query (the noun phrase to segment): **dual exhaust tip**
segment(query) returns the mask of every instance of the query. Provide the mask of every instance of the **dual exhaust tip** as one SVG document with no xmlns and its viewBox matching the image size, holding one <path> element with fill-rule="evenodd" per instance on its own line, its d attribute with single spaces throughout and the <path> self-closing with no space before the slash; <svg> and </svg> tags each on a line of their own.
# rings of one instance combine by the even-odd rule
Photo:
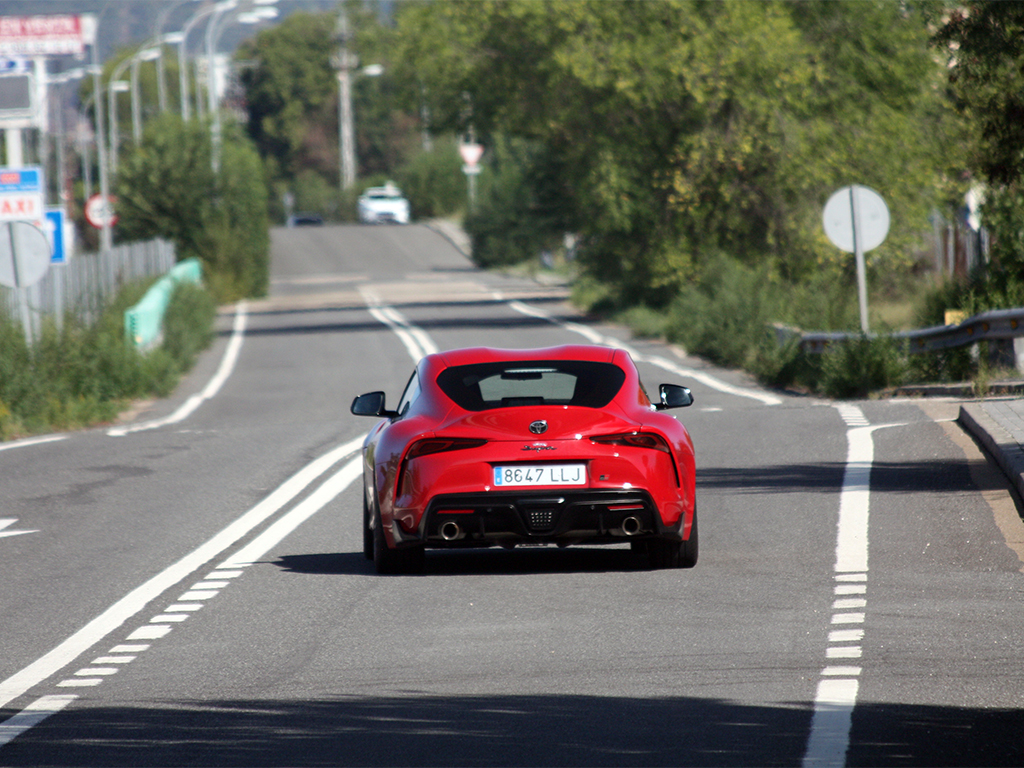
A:
<svg viewBox="0 0 1024 768">
<path fill-rule="evenodd" d="M 456 522 L 452 520 L 443 522 L 438 531 L 444 541 L 455 541 L 463 538 L 465 534 L 460 525 Z M 638 517 L 631 516 L 626 518 L 622 521 L 621 528 L 624 535 L 628 537 L 637 535 L 642 532 L 642 523 Z"/>
</svg>

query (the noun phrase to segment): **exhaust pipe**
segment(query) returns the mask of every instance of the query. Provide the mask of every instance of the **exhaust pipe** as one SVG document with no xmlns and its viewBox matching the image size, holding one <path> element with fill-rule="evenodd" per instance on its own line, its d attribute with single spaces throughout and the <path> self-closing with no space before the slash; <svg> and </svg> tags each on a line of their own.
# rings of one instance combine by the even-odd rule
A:
<svg viewBox="0 0 1024 768">
<path fill-rule="evenodd" d="M 623 533 L 627 536 L 633 536 L 639 534 L 642 529 L 642 523 L 636 516 L 631 516 L 624 519 L 621 526 Z"/>
<path fill-rule="evenodd" d="M 447 541 L 453 541 L 462 537 L 462 531 L 458 523 L 449 520 L 442 524 L 439 531 L 442 538 Z"/>
</svg>

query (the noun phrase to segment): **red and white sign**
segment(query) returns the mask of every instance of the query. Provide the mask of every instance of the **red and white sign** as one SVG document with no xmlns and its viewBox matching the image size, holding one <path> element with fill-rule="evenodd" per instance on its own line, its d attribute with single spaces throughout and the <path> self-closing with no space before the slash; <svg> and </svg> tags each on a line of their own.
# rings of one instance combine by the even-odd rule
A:
<svg viewBox="0 0 1024 768">
<path fill-rule="evenodd" d="M 484 151 L 484 147 L 480 144 L 474 143 L 463 143 L 459 145 L 459 150 L 462 158 L 466 165 L 472 167 L 478 163 Z"/>
<path fill-rule="evenodd" d="M 101 228 L 105 225 L 113 227 L 117 222 L 117 216 L 114 209 L 114 205 L 116 201 L 116 197 L 110 196 L 105 200 L 101 194 L 94 194 L 86 203 L 84 211 L 86 219 L 90 225 L 97 229 Z"/>
<path fill-rule="evenodd" d="M 0 56 L 21 56 L 83 54 L 86 45 L 90 43 L 83 17 L 76 15 L 47 15 L 41 16 L 0 17 Z"/>
</svg>

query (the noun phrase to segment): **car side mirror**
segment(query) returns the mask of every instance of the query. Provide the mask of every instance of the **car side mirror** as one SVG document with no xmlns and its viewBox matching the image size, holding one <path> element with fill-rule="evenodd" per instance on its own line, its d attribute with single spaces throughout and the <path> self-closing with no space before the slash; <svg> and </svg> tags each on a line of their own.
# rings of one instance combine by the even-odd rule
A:
<svg viewBox="0 0 1024 768">
<path fill-rule="evenodd" d="M 694 401 L 693 395 L 687 387 L 678 385 L 668 384 L 661 384 L 659 388 L 660 398 L 661 402 L 655 406 L 659 410 L 681 407 L 686 407 L 692 405 Z"/>
<path fill-rule="evenodd" d="M 392 418 L 398 415 L 396 411 L 388 411 L 385 406 L 385 393 L 381 391 L 376 391 L 358 396 L 353 400 L 351 407 L 351 413 L 358 416 L 368 416 Z"/>
</svg>

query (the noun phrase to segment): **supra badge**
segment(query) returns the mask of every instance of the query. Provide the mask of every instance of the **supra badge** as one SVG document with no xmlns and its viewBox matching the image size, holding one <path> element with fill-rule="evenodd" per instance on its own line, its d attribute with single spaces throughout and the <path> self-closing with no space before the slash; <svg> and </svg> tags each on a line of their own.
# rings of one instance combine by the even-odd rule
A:
<svg viewBox="0 0 1024 768">
<path fill-rule="evenodd" d="M 556 447 L 543 444 L 535 444 L 531 445 L 527 445 L 523 446 L 522 451 L 543 451 L 556 450 Z"/>
<path fill-rule="evenodd" d="M 529 431 L 534 434 L 542 434 L 548 430 L 548 423 L 544 420 L 539 420 L 532 422 L 529 426 Z"/>
</svg>

